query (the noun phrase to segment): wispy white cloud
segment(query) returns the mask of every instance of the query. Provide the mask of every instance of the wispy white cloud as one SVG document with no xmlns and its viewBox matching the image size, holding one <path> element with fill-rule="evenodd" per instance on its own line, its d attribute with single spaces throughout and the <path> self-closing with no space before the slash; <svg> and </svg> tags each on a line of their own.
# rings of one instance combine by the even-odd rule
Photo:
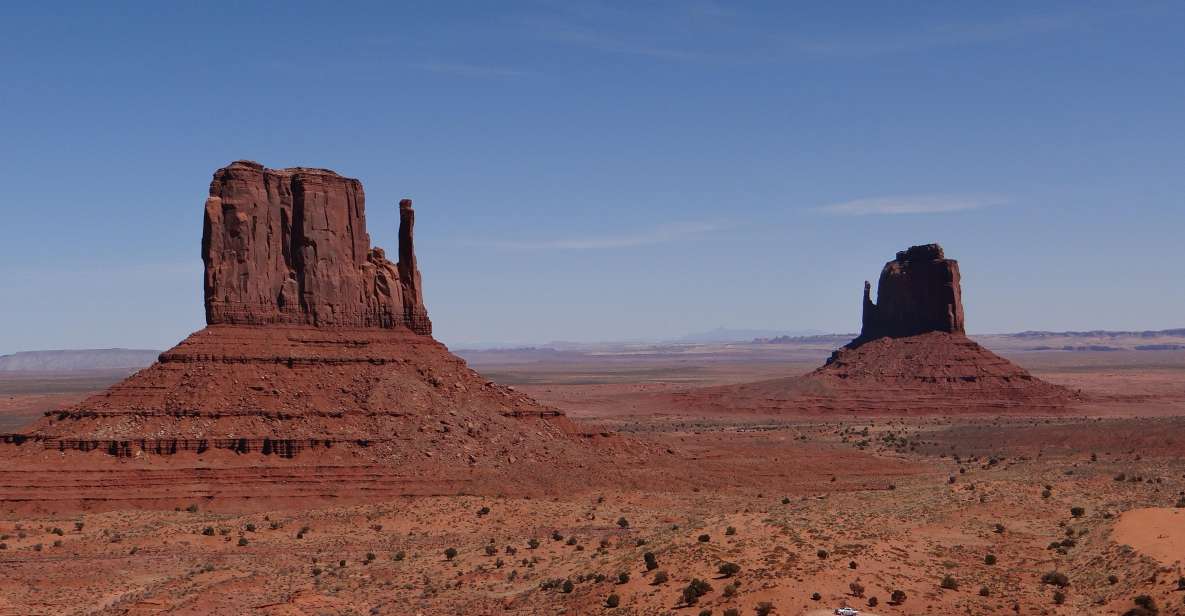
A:
<svg viewBox="0 0 1185 616">
<path fill-rule="evenodd" d="M 828 214 L 853 216 L 874 215 L 927 214 L 956 212 L 979 209 L 1007 203 L 1006 199 L 997 196 L 979 195 L 916 195 L 914 196 L 890 196 L 859 199 L 821 206 L 818 210 Z"/>
<path fill-rule="evenodd" d="M 715 231 L 721 229 L 723 225 L 707 222 L 684 222 L 660 225 L 644 231 L 614 235 L 532 240 L 499 240 L 475 242 L 481 245 L 510 249 L 525 250 L 551 249 L 556 250 L 587 250 L 634 247 L 671 242 Z"/>
<path fill-rule="evenodd" d="M 924 24 L 912 29 L 890 30 L 858 34 L 833 34 L 821 37 L 791 37 L 793 46 L 803 52 L 821 55 L 850 56 L 862 56 L 925 50 L 933 48 L 987 43 L 1069 29 L 1080 25 L 1084 22 L 1079 16 L 1065 15 L 1024 15 L 996 21 L 958 23 L 954 22 Z"/>
<path fill-rule="evenodd" d="M 432 72 L 449 74 L 466 77 L 494 78 L 517 77 L 528 75 L 531 71 L 505 67 L 477 65 L 464 63 L 442 62 L 431 61 L 413 63 L 408 66 L 412 68 Z"/>
</svg>

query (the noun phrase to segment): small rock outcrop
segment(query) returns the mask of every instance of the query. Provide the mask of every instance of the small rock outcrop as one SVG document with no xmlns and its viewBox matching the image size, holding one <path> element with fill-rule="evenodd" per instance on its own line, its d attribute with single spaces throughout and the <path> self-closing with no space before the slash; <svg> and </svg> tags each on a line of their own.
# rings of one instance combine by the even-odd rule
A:
<svg viewBox="0 0 1185 616">
<path fill-rule="evenodd" d="M 299 168 L 272 170 L 252 161 L 237 161 L 215 172 L 205 207 L 202 252 L 205 269 L 204 291 L 207 324 L 299 324 L 326 327 L 405 327 L 423 335 L 431 335 L 431 325 L 424 303 L 413 243 L 414 213 L 410 199 L 400 202 L 399 263 L 390 262 L 381 248 L 372 248 L 366 226 L 364 192 L 360 182 L 325 169 Z"/>
<path fill-rule="evenodd" d="M 931 332 L 964 333 L 964 319 L 958 262 L 952 259 L 946 259 L 942 248 L 937 244 L 927 244 L 898 252 L 895 259 L 886 263 L 879 278 L 877 292 L 877 303 L 872 303 L 870 285 L 866 280 L 864 290 L 862 330 L 855 343 L 861 343 L 884 337 L 900 338 Z"/>
</svg>

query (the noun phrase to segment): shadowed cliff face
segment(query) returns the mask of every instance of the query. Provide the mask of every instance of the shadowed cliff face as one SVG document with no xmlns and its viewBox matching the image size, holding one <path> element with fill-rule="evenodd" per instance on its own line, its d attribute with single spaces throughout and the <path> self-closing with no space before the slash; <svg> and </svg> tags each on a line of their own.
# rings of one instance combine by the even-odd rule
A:
<svg viewBox="0 0 1185 616">
<path fill-rule="evenodd" d="M 205 269 L 205 304 L 207 324 L 300 324 L 317 326 L 390 328 L 404 326 L 420 334 L 431 335 L 431 323 L 423 303 L 419 272 L 415 262 L 413 239 L 414 213 L 409 199 L 400 202 L 399 263 L 391 263 L 380 248 L 371 248 L 365 220 L 365 198 L 361 183 L 328 170 L 303 168 L 272 170 L 250 161 L 238 161 L 215 172 L 205 207 L 202 252 Z"/>
<path fill-rule="evenodd" d="M 884 337 L 901 338 L 930 332 L 965 333 L 959 269 L 957 261 L 945 258 L 942 248 L 936 244 L 929 244 L 898 252 L 895 259 L 884 266 L 878 284 L 876 304 L 871 301 L 869 283 L 865 282 L 862 332 L 854 342 L 858 344 Z"/>
</svg>

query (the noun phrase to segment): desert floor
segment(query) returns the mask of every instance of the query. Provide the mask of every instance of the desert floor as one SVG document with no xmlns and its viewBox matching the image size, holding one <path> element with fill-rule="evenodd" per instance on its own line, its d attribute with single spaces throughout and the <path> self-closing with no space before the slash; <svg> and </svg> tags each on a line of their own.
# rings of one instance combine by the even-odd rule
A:
<svg viewBox="0 0 1185 616">
<path fill-rule="evenodd" d="M 212 499 L 133 509 L 98 506 L 42 513 L 0 502 L 0 614 L 703 614 L 754 614 L 765 603 L 778 615 L 823 614 L 846 604 L 869 614 L 1123 614 L 1139 595 L 1149 595 L 1163 614 L 1185 614 L 1185 352 L 1031 353 L 1013 358 L 1040 377 L 1090 393 L 1092 401 L 1071 415 L 1056 417 L 696 417 L 649 405 L 651 392 L 801 374 L 818 361 L 774 361 L 709 353 L 695 356 L 531 361 L 531 357 L 489 357 L 472 363 L 478 370 L 568 412 L 571 417 L 672 452 L 648 466 L 597 469 L 579 489 L 518 497 L 454 494 L 318 503 L 262 501 L 252 506 Z M 0 381 L 0 422 L 11 432 L 37 414 L 105 384 L 90 377 Z M 692 605 L 683 595 L 693 578 L 708 582 Z M 736 573 L 721 573 L 724 563 L 736 564 Z"/>
</svg>

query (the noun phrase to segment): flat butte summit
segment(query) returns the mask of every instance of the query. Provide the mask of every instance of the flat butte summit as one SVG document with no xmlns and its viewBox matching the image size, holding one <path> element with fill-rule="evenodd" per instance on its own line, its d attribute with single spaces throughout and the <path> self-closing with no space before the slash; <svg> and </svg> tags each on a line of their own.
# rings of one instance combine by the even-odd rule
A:
<svg viewBox="0 0 1185 616">
<path fill-rule="evenodd" d="M 940 415 L 945 414 L 1057 413 L 1080 398 L 1076 392 L 1042 381 L 1015 364 L 981 346 L 966 336 L 959 263 L 946 257 L 941 245 L 927 244 L 901 251 L 882 268 L 877 287 L 877 303 L 872 301 L 870 284 L 865 281 L 861 334 L 830 356 L 824 365 L 806 375 L 672 393 L 672 402 L 681 407 L 727 413 L 788 414 Z"/>
<path fill-rule="evenodd" d="M 195 497 L 255 499 L 496 491 L 524 493 L 564 478 L 563 468 L 589 466 L 634 444 L 574 424 L 561 412 L 480 376 L 433 338 L 414 247 L 415 214 L 410 200 L 400 201 L 398 261 L 369 244 L 362 183 L 328 170 L 310 168 L 268 169 L 255 162 L 237 161 L 215 172 L 205 205 L 202 245 L 206 326 L 159 356 L 158 362 L 82 402 L 47 414 L 24 433 L 3 436 L 0 497 L 7 503 L 154 501 L 185 502 Z"/>
</svg>

